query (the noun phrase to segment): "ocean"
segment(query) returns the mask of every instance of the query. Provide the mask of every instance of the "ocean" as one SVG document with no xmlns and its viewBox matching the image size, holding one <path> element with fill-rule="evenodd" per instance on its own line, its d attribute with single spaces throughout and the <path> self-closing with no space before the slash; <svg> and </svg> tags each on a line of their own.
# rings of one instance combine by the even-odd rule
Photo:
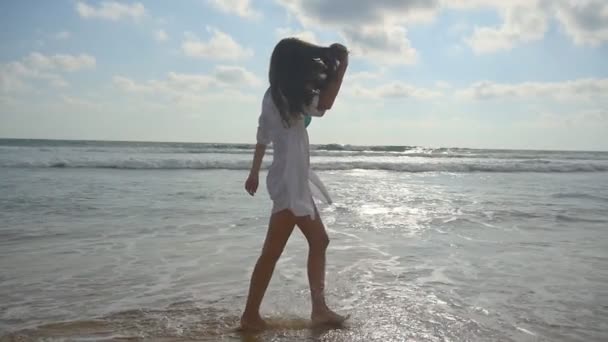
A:
<svg viewBox="0 0 608 342">
<path fill-rule="evenodd" d="M 328 251 L 327 294 L 331 308 L 352 315 L 343 329 L 314 329 L 307 326 L 310 307 L 306 271 L 307 244 L 301 233 L 295 230 L 279 263 L 262 306 L 262 313 L 275 327 L 256 336 L 235 332 L 246 296 L 250 274 L 261 248 L 271 208 L 262 171 L 260 189 L 254 198 L 242 189 L 252 158 L 252 144 L 229 144 L 25 140 L 0 139 L 0 340 L 101 341 L 105 340 L 208 341 L 608 341 L 608 152 L 496 150 L 399 146 L 312 145 L 310 161 L 335 201 L 332 205 L 318 204 L 331 240 Z M 265 166 L 273 159 L 269 150 Z"/>
</svg>

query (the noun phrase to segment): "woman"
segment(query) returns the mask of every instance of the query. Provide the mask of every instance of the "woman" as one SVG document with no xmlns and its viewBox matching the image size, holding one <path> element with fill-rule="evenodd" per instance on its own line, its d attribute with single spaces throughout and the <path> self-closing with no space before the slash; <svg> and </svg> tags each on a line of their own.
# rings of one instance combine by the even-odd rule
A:
<svg viewBox="0 0 608 342">
<path fill-rule="evenodd" d="M 262 330 L 267 325 L 259 313 L 259 308 L 277 262 L 295 226 L 299 227 L 309 243 L 308 274 L 312 303 L 311 321 L 315 324 L 341 324 L 346 318 L 335 313 L 326 305 L 324 293 L 325 263 L 325 253 L 329 240 L 324 226 L 312 198 L 309 181 L 324 191 L 323 185 L 310 169 L 309 144 L 305 121 L 306 116 L 323 116 L 326 110 L 331 108 L 340 88 L 348 63 L 348 53 L 344 45 L 334 44 L 329 47 L 320 47 L 292 37 L 280 41 L 275 47 L 271 58 L 269 74 L 270 87 L 265 93 L 262 103 L 262 112 L 259 118 L 257 140 L 252 167 L 245 185 L 246 190 L 253 196 L 257 190 L 259 171 L 267 145 L 273 143 L 273 162 L 268 172 L 267 189 L 274 204 L 263 248 L 252 274 L 247 303 L 241 319 L 241 327 L 245 330 Z"/>
</svg>

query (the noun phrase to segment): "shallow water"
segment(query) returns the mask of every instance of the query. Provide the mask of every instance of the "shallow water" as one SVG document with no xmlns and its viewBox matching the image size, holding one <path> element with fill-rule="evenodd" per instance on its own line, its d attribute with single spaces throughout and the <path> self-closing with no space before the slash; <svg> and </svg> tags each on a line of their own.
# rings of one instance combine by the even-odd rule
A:
<svg viewBox="0 0 608 342">
<path fill-rule="evenodd" d="M 246 170 L 128 169 L 9 166 L 0 168 L 0 334 L 4 340 L 36 339 L 91 340 L 322 341 L 605 341 L 608 334 L 608 172 L 402 172 L 368 169 L 319 171 L 336 204 L 319 206 L 331 239 L 328 255 L 328 301 L 337 311 L 353 315 L 344 329 L 311 329 L 307 320 L 310 308 L 305 266 L 307 246 L 300 232 L 295 230 L 279 263 L 261 311 L 277 327 L 255 337 L 235 331 L 245 298 L 249 277 L 264 236 L 270 205 L 263 185 L 254 199 L 241 190 Z M 141 158 L 141 152 L 123 152 L 123 159 Z M 0 160 L 6 163 L 15 151 L 7 148 Z M 90 152 L 81 152 L 80 160 L 91 159 Z M 66 153 L 55 148 L 46 153 Z M 229 160 L 229 154 L 213 158 Z"/>
</svg>

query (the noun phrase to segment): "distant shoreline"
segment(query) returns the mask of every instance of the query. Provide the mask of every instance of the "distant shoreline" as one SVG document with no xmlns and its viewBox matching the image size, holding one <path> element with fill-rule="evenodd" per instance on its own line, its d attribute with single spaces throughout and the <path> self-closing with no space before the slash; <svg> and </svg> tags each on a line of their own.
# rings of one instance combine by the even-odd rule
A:
<svg viewBox="0 0 608 342">
<path fill-rule="evenodd" d="M 109 140 L 87 139 L 61 139 L 39 138 L 10 138 L 0 137 L 0 146 L 6 141 L 50 142 L 95 143 L 137 144 L 173 144 L 196 145 L 213 145 L 236 146 L 249 146 L 253 147 L 256 144 L 252 142 L 247 143 L 231 142 L 204 142 L 182 141 L 158 141 L 136 140 Z M 384 145 L 364 145 L 352 144 L 330 143 L 325 144 L 321 143 L 314 143 L 310 146 L 341 146 L 355 148 L 381 148 L 385 147 L 406 148 L 456 149 L 469 150 L 498 151 L 504 152 L 515 151 L 540 152 L 569 152 L 608 153 L 608 150 L 597 150 L 557 149 L 518 148 L 492 148 L 470 147 L 446 146 L 403 145 L 396 145 L 392 144 Z"/>
</svg>

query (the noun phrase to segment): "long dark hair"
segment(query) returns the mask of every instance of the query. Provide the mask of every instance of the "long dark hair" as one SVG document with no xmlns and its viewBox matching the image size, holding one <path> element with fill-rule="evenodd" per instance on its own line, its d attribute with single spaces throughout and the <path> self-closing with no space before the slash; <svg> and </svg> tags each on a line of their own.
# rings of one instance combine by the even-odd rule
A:
<svg viewBox="0 0 608 342">
<path fill-rule="evenodd" d="M 278 109 L 285 127 L 289 127 L 291 123 L 303 110 L 305 106 L 310 105 L 314 95 L 321 90 L 332 77 L 337 67 L 337 58 L 332 48 L 319 46 L 294 38 L 284 38 L 275 47 L 272 54 L 269 71 L 269 81 L 272 98 Z"/>
</svg>

